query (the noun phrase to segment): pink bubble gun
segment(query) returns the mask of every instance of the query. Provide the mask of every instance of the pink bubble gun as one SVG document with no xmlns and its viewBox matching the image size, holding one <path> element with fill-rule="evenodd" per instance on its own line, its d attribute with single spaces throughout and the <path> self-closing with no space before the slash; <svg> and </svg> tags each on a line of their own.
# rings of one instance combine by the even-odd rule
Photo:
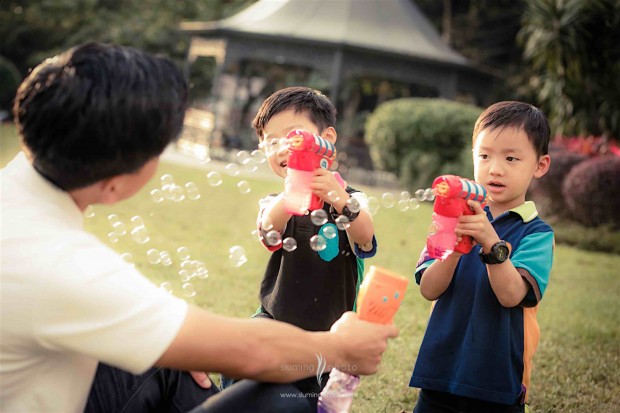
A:
<svg viewBox="0 0 620 413">
<path fill-rule="evenodd" d="M 360 319 L 381 324 L 391 324 L 395 315 L 401 304 L 409 282 L 407 278 L 381 267 L 371 266 L 360 287 L 357 300 L 357 312 Z M 331 371 L 327 384 L 319 396 L 317 413 L 347 413 L 351 406 L 355 392 L 360 383 L 360 376 L 345 373 L 335 368 Z"/>
<path fill-rule="evenodd" d="M 332 143 L 319 136 L 303 130 L 293 130 L 286 136 L 289 143 L 289 156 L 287 164 L 288 167 L 284 193 L 285 207 L 288 213 L 295 215 L 304 215 L 308 210 L 312 211 L 323 207 L 323 200 L 311 192 L 310 185 L 313 178 L 313 171 L 318 168 L 329 168 L 336 157 L 336 148 Z"/>
<path fill-rule="evenodd" d="M 455 251 L 465 254 L 471 251 L 474 242 L 470 236 L 463 236 L 458 244 L 455 232 L 455 228 L 461 215 L 474 215 L 473 211 L 467 204 L 467 200 L 472 200 L 482 203 L 486 200 L 487 191 L 483 186 L 471 180 L 452 175 L 441 175 L 434 180 L 432 187 L 435 198 L 433 209 L 433 218 L 427 239 L 427 249 L 430 257 L 443 260 Z"/>
</svg>

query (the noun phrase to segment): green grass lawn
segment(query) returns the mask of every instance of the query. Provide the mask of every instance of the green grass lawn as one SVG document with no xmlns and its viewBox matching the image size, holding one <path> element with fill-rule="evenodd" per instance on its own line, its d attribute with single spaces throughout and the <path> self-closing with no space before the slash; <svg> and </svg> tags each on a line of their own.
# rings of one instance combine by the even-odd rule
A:
<svg viewBox="0 0 620 413">
<path fill-rule="evenodd" d="M 207 164 L 202 169 L 163 163 L 154 179 L 136 197 L 112 207 L 95 206 L 93 218 L 86 218 L 86 227 L 118 252 L 131 254 L 137 267 L 155 283 L 170 282 L 174 293 L 197 305 L 222 314 L 248 318 L 258 305 L 257 294 L 268 253 L 258 242 L 253 234 L 259 197 L 282 189 L 282 181 L 262 178 L 262 174 L 232 177 L 222 172 L 223 184 L 214 187 L 209 185 L 206 175 L 216 164 Z M 531 397 L 531 409 L 536 412 L 605 412 L 620 411 L 620 266 L 620 255 L 594 253 L 558 245 L 550 283 L 538 313 L 542 334 L 540 346 L 535 358 Z M 402 307 L 395 319 L 401 335 L 391 342 L 378 375 L 364 378 L 351 412 L 364 413 L 412 411 L 418 391 L 408 387 L 408 381 L 426 325 L 430 306 L 420 295 L 413 278 Z M 430 222 L 431 206 L 427 204 L 414 211 L 401 212 L 396 208 L 382 209 L 373 217 L 380 246 L 378 255 L 367 261 L 367 265 L 378 265 L 411 277 L 419 253 L 425 242 L 426 231 Z M 196 183 L 201 193 L 199 200 L 153 202 L 150 190 L 160 187 L 160 176 L 170 173 L 177 184 Z M 190 279 L 197 293 L 194 297 L 185 297 L 178 272 L 180 268 L 176 249 L 187 246 L 193 259 L 202 261 L 208 270 L 208 279 Z M 121 236 L 117 242 L 111 242 L 107 234 L 113 231 L 107 217 L 116 213 L 130 232 L 132 216 L 141 216 L 149 232 L 150 242 L 140 245 L 129 235 Z M 0 128 L 1 165 L 5 165 L 17 150 L 14 128 L 3 124 Z M 145 251 L 152 248 L 168 251 L 172 257 L 173 265 L 150 264 Z M 237 269 L 229 259 L 229 248 L 239 245 L 246 250 L 247 262 Z M 236 186 L 241 179 L 250 184 L 251 192 L 243 195 Z M 371 195 L 380 196 L 385 191 L 375 188 L 362 188 Z"/>
</svg>

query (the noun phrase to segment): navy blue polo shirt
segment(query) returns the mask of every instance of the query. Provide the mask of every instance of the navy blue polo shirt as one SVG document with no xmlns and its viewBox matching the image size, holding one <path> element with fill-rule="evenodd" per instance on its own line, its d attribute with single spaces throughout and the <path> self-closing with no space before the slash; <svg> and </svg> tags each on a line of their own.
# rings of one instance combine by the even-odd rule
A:
<svg viewBox="0 0 620 413">
<path fill-rule="evenodd" d="M 554 238 L 552 228 L 539 218 L 534 203 L 529 201 L 493 219 L 487 207 L 487 215 L 499 237 L 512 245 L 510 260 L 530 286 L 528 293 L 520 305 L 510 308 L 502 307 L 491 287 L 485 266 L 478 256 L 479 246 L 460 258 L 453 279 L 446 290 L 435 302 L 410 382 L 410 386 L 450 393 L 461 396 L 510 405 L 526 400 L 529 383 L 533 356 L 539 340 L 539 328 L 536 319 L 537 306 L 545 291 L 549 278 L 553 258 Z M 418 285 L 425 270 L 434 260 L 428 256 L 425 249 L 416 268 L 415 276 Z"/>
</svg>

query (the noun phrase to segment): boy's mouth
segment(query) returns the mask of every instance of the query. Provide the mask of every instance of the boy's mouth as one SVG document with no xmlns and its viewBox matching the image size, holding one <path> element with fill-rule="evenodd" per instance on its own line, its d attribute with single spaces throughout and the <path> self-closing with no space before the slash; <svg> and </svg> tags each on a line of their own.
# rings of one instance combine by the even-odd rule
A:
<svg viewBox="0 0 620 413">
<path fill-rule="evenodd" d="M 287 161 L 283 161 L 280 163 L 280 167 L 282 168 L 286 168 L 287 166 Z"/>
<path fill-rule="evenodd" d="M 496 181 L 492 181 L 488 183 L 488 186 L 494 188 L 503 188 L 506 186 L 500 182 Z"/>
</svg>

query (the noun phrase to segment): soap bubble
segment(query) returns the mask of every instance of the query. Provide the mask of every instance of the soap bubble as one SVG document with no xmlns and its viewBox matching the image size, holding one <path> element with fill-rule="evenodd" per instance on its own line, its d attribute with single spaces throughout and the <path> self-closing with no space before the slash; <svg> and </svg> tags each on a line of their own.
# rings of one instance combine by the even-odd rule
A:
<svg viewBox="0 0 620 413">
<path fill-rule="evenodd" d="M 132 254 L 127 252 L 125 253 L 123 253 L 120 255 L 121 257 L 126 263 L 132 265 L 130 266 L 134 266 L 134 258 Z"/>
<path fill-rule="evenodd" d="M 242 163 L 243 166 L 245 170 L 251 173 L 255 172 L 258 168 L 258 164 L 256 160 L 252 158 L 246 158 Z"/>
<path fill-rule="evenodd" d="M 251 188 L 249 183 L 246 181 L 239 181 L 237 185 L 238 188 L 240 193 L 243 194 L 247 194 L 251 192 Z"/>
<path fill-rule="evenodd" d="M 347 205 L 347 206 L 350 212 L 354 213 L 358 213 L 361 209 L 361 204 L 356 198 L 352 197 L 346 201 Z"/>
<path fill-rule="evenodd" d="M 196 274 L 197 278 L 202 279 L 207 279 L 209 274 L 207 269 L 205 267 L 201 266 L 198 269 L 197 267 Z"/>
<path fill-rule="evenodd" d="M 245 150 L 239 150 L 236 155 L 237 161 L 239 164 L 243 164 L 246 160 L 251 158 L 251 156 L 249 152 Z"/>
<path fill-rule="evenodd" d="M 288 237 L 283 240 L 283 249 L 288 252 L 290 252 L 294 251 L 297 247 L 297 242 L 294 238 L 290 237 Z"/>
<path fill-rule="evenodd" d="M 311 249 L 317 252 L 324 250 L 327 246 L 326 240 L 323 236 L 319 235 L 315 235 L 310 238 L 310 245 Z"/>
<path fill-rule="evenodd" d="M 234 177 L 235 176 L 239 175 L 239 167 L 237 164 L 233 163 L 230 163 L 226 165 L 225 168 L 227 174 Z"/>
<path fill-rule="evenodd" d="M 189 283 L 185 283 L 182 285 L 183 295 L 186 297 L 191 298 L 189 297 L 194 297 L 196 294 L 195 288 L 193 284 Z"/>
<path fill-rule="evenodd" d="M 266 244 L 270 246 L 274 246 L 280 244 L 282 240 L 280 232 L 275 230 L 271 230 L 267 232 L 265 236 L 265 240 Z"/>
<path fill-rule="evenodd" d="M 170 174 L 165 174 L 161 176 L 160 180 L 162 185 L 169 185 L 174 184 L 174 179 L 172 175 Z"/>
<path fill-rule="evenodd" d="M 335 219 L 335 223 L 338 229 L 341 230 L 345 230 L 349 228 L 350 226 L 350 220 L 346 216 L 342 215 L 340 216 L 339 216 Z"/>
<path fill-rule="evenodd" d="M 185 185 L 185 191 L 186 189 L 188 199 L 192 200 L 196 200 L 200 199 L 201 195 L 199 190 L 197 186 L 194 182 L 187 182 Z"/>
<path fill-rule="evenodd" d="M 109 242 L 113 243 L 117 243 L 119 241 L 118 236 L 115 232 L 109 232 L 107 236 L 109 241 Z"/>
<path fill-rule="evenodd" d="M 435 195 L 432 189 L 433 188 L 428 188 L 424 190 L 424 196 L 425 200 L 430 201 L 434 201 L 435 197 Z"/>
<path fill-rule="evenodd" d="M 109 214 L 107 218 L 110 223 L 112 224 L 116 222 L 120 221 L 120 219 L 118 215 L 116 214 Z"/>
<path fill-rule="evenodd" d="M 164 250 L 162 251 L 160 251 L 161 262 L 164 266 L 168 266 L 172 265 L 172 258 L 168 252 Z"/>
<path fill-rule="evenodd" d="M 170 186 L 170 192 L 171 200 L 175 202 L 180 202 L 184 200 L 185 198 L 185 192 L 183 187 L 175 184 Z"/>
<path fill-rule="evenodd" d="M 87 218 L 91 218 L 95 216 L 95 212 L 92 206 L 93 205 L 90 205 L 86 207 L 84 211 L 84 216 Z"/>
<path fill-rule="evenodd" d="M 125 224 L 121 221 L 117 221 L 112 224 L 113 232 L 119 236 L 122 236 L 126 234 L 126 228 Z"/>
<path fill-rule="evenodd" d="M 415 199 L 419 202 L 421 202 L 425 200 L 425 190 L 423 189 L 419 189 L 415 191 Z"/>
<path fill-rule="evenodd" d="M 378 198 L 374 196 L 369 196 L 368 199 L 368 209 L 369 213 L 373 216 L 377 214 L 380 208 L 380 202 Z"/>
<path fill-rule="evenodd" d="M 390 192 L 387 192 L 382 195 L 382 206 L 388 209 L 393 207 L 395 203 L 395 198 L 394 194 Z"/>
<path fill-rule="evenodd" d="M 247 258 L 245 252 L 245 251 L 242 247 L 238 246 L 234 246 L 229 249 L 229 258 L 234 267 L 239 267 L 246 263 L 247 262 Z"/>
<path fill-rule="evenodd" d="M 155 188 L 150 191 L 150 195 L 153 202 L 157 203 L 161 203 L 164 199 L 164 196 L 161 190 L 162 189 Z"/>
<path fill-rule="evenodd" d="M 312 223 L 317 226 L 321 226 L 325 224 L 326 223 L 328 219 L 327 212 L 323 209 L 318 209 L 311 212 L 310 215 Z"/>
<path fill-rule="evenodd" d="M 337 234 L 337 230 L 332 226 L 326 226 L 323 230 L 323 236 L 327 239 L 331 239 L 335 238 Z"/>
<path fill-rule="evenodd" d="M 182 269 L 178 271 L 180 278 L 181 282 L 187 282 L 193 277 L 193 273 L 191 271 L 184 269 Z"/>
<path fill-rule="evenodd" d="M 417 198 L 411 198 L 409 202 L 409 207 L 411 211 L 416 210 L 420 207 L 419 202 Z"/>
<path fill-rule="evenodd" d="M 405 212 L 409 209 L 410 204 L 409 199 L 400 199 L 397 204 L 398 211 Z"/>
<path fill-rule="evenodd" d="M 207 179 L 210 186 L 214 187 L 218 186 L 222 184 L 222 180 L 221 176 L 218 172 L 214 171 L 212 171 L 207 174 Z"/>
<path fill-rule="evenodd" d="M 411 194 L 407 191 L 402 191 L 400 194 L 400 200 L 404 200 L 408 201 L 411 197 Z"/>
<path fill-rule="evenodd" d="M 161 257 L 159 252 L 157 249 L 151 248 L 146 252 L 148 262 L 151 264 L 159 264 L 161 261 Z"/>
<path fill-rule="evenodd" d="M 252 158 L 254 159 L 256 163 L 261 164 L 265 163 L 267 160 L 267 156 L 266 158 L 265 153 L 259 150 L 253 150 L 251 154 Z"/>
<path fill-rule="evenodd" d="M 137 215 L 133 217 L 132 217 L 130 221 L 134 227 L 144 226 L 145 225 L 142 217 L 141 217 Z"/>
<path fill-rule="evenodd" d="M 184 246 L 181 246 L 177 248 L 177 255 L 180 260 L 186 260 L 190 258 L 190 253 L 188 248 Z"/>
<path fill-rule="evenodd" d="M 328 197 L 329 202 L 332 204 L 339 201 L 340 199 L 340 198 L 336 191 L 329 191 L 327 195 Z"/>
<path fill-rule="evenodd" d="M 174 293 L 173 292 L 172 284 L 170 282 L 166 281 L 165 281 L 161 283 L 159 287 L 160 288 L 170 294 Z"/>
<path fill-rule="evenodd" d="M 131 235 L 134 241 L 139 244 L 144 244 L 148 242 L 149 242 L 150 238 L 148 231 L 145 226 L 140 226 L 135 228 L 131 230 Z"/>
</svg>

